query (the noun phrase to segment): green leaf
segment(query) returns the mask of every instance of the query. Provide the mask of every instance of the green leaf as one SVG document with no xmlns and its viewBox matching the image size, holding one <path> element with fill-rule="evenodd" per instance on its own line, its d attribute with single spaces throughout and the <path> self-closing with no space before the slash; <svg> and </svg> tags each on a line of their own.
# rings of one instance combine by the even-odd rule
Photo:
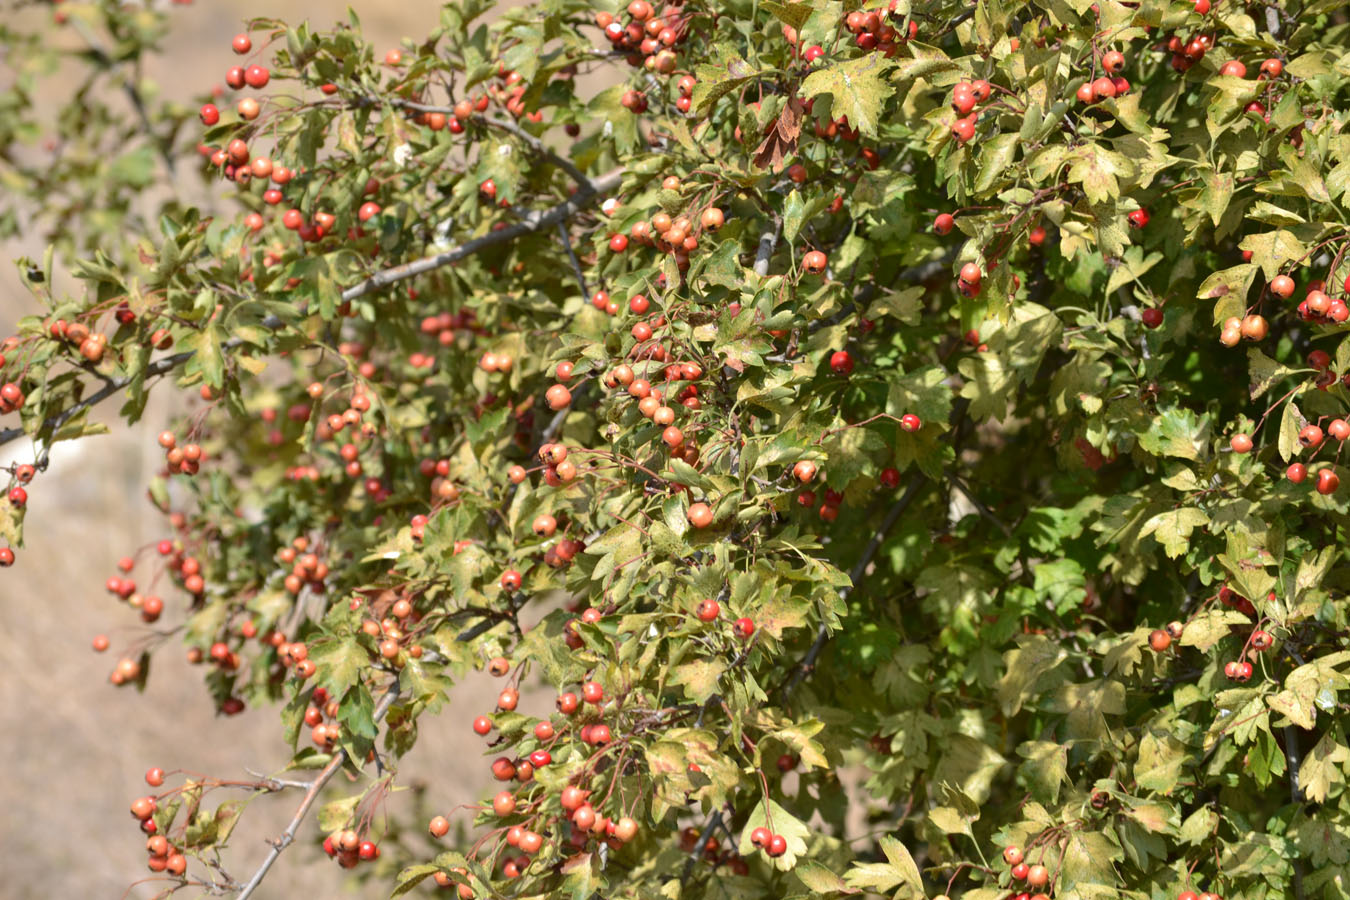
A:
<svg viewBox="0 0 1350 900">
<path fill-rule="evenodd" d="M 1057 802 L 1061 786 L 1067 782 L 1068 749 L 1063 743 L 1043 741 L 1028 741 L 1018 745 L 1017 752 L 1025 761 L 1019 767 L 1019 771 L 1031 787 L 1033 798 L 1053 804 Z"/>
</svg>

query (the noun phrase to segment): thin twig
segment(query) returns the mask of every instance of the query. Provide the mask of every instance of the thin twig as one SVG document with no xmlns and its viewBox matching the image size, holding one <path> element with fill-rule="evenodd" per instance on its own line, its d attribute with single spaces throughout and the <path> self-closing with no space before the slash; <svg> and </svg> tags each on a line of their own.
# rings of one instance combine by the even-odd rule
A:
<svg viewBox="0 0 1350 900">
<path fill-rule="evenodd" d="M 297 831 L 324 787 L 341 768 L 347 757 L 346 749 L 338 751 L 311 784 L 292 819 L 279 838 L 273 842 L 270 852 L 238 895 L 236 900 L 247 900 L 256 890 L 280 855 L 294 840 Z M 380 723 L 399 693 L 396 686 L 391 686 L 374 710 L 374 722 Z"/>
<path fill-rule="evenodd" d="M 573 248 L 565 222 L 558 221 L 557 228 L 568 257 L 574 270 L 583 300 L 588 300 L 590 295 L 582 266 Z"/>
</svg>

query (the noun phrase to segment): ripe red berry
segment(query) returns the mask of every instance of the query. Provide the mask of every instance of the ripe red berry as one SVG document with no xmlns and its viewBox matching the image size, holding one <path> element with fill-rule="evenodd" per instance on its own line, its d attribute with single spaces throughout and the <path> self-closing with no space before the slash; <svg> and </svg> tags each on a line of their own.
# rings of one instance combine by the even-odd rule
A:
<svg viewBox="0 0 1350 900">
<path fill-rule="evenodd" d="M 802 258 L 802 264 L 803 268 L 807 273 L 814 274 L 820 274 L 827 268 L 827 257 L 823 252 L 817 251 L 809 251 Z"/>
<path fill-rule="evenodd" d="M 207 126 L 212 126 L 218 123 L 220 119 L 220 113 L 218 108 L 213 104 L 208 103 L 202 106 L 199 111 L 199 117 L 202 123 Z"/>
<path fill-rule="evenodd" d="M 782 835 L 774 834 L 770 838 L 765 848 L 767 855 L 774 858 L 780 857 L 785 854 L 787 847 L 786 840 Z"/>
<path fill-rule="evenodd" d="M 734 627 L 736 632 L 742 639 L 748 639 L 753 635 L 755 628 L 754 621 L 747 617 L 742 617 L 735 620 Z"/>
<path fill-rule="evenodd" d="M 474 732 L 480 735 L 486 735 L 492 730 L 492 722 L 487 716 L 478 716 L 473 721 L 472 725 Z"/>
<path fill-rule="evenodd" d="M 879 481 L 882 486 L 891 489 L 898 487 L 900 480 L 900 472 L 896 469 L 892 467 L 887 467 L 880 472 Z"/>
<path fill-rule="evenodd" d="M 1305 464 L 1296 462 L 1289 465 L 1286 471 L 1286 476 L 1289 481 L 1298 484 L 1302 483 L 1307 477 L 1307 468 Z"/>
<path fill-rule="evenodd" d="M 696 612 L 697 617 L 702 621 L 709 622 L 716 620 L 720 613 L 720 605 L 715 599 L 704 599 L 698 606 Z"/>
<path fill-rule="evenodd" d="M 1315 487 L 1318 493 L 1325 495 L 1329 495 L 1335 493 L 1339 486 L 1339 478 L 1333 469 L 1328 468 L 1319 471 L 1317 475 L 1317 481 Z"/>
<path fill-rule="evenodd" d="M 1128 217 L 1131 226 L 1141 229 L 1147 226 L 1150 220 L 1150 214 L 1144 209 L 1140 208 L 1131 212 Z"/>
<path fill-rule="evenodd" d="M 954 226 L 954 217 L 948 213 L 940 213 L 935 218 L 933 227 L 935 232 L 940 235 L 945 235 L 950 233 Z"/>
<path fill-rule="evenodd" d="M 831 370 L 837 374 L 847 376 L 853 371 L 854 365 L 851 355 L 846 351 L 840 350 L 832 353 L 829 359 L 829 365 Z"/>
<path fill-rule="evenodd" d="M 628 238 L 622 234 L 615 234 L 610 238 L 609 245 L 610 250 L 615 253 L 620 253 L 626 250 L 628 246 Z"/>
<path fill-rule="evenodd" d="M 238 33 L 232 40 L 232 48 L 235 53 L 242 55 L 248 53 L 252 48 L 252 43 L 250 37 L 245 33 Z"/>
<path fill-rule="evenodd" d="M 1164 312 L 1161 308 L 1155 307 L 1150 307 L 1141 311 L 1141 321 L 1147 328 L 1154 329 L 1160 327 L 1164 320 Z"/>
<path fill-rule="evenodd" d="M 1230 447 L 1235 453 L 1242 454 L 1249 453 L 1253 448 L 1253 442 L 1251 436 L 1245 433 L 1240 433 L 1233 435 L 1230 439 Z"/>
</svg>

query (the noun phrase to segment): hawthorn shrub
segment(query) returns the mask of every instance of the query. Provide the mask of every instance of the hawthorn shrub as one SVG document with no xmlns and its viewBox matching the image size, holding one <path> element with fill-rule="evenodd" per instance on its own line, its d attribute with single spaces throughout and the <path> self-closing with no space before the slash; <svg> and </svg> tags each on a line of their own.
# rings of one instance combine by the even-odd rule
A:
<svg viewBox="0 0 1350 900">
<path fill-rule="evenodd" d="M 1345 897 L 1350 852 L 1346 569 L 1339 457 L 1350 430 L 1347 90 L 1350 22 L 1339 0 L 1039 0 L 534 2 L 484 24 L 487 1 L 447 2 L 436 31 L 396 49 L 371 47 L 355 17 L 329 30 L 258 20 L 217 48 L 227 85 L 186 110 L 138 80 L 135 66 L 172 32 L 172 9 L 63 2 L 43 29 L 0 31 L 15 72 L 0 126 L 5 148 L 3 229 L 41 228 L 54 249 L 22 269 L 37 311 L 3 345 L 0 441 L 28 440 L 33 461 L 11 467 L 0 563 L 21 565 L 24 504 L 43 501 L 50 446 L 100 432 L 88 413 L 106 400 L 135 422 L 151 389 L 186 391 L 195 405 L 160 435 L 166 466 L 147 494 L 168 519 L 163 541 L 130 553 L 105 585 L 149 626 L 116 654 L 112 684 L 143 686 L 169 636 L 181 637 L 223 715 L 272 703 L 300 774 L 245 781 L 148 771 L 149 792 L 132 803 L 159 888 L 249 897 L 292 839 L 396 895 L 445 889 L 463 897 L 734 897 L 1197 898 Z M 408 823 L 390 794 L 423 717 L 445 713 L 475 730 L 500 790 L 479 808 Z M 216 859 L 251 797 L 290 791 L 297 814 L 252 872 L 226 871 Z M 70 54 L 53 30 L 75 31 L 86 84 L 54 117 L 33 100 L 41 76 Z M 500 677 L 500 696 L 447 714 L 446 688 L 474 668 Z M 558 713 L 539 719 L 515 708 L 524 690 L 556 692 Z M 187 202 L 195 171 L 217 199 Z"/>
</svg>

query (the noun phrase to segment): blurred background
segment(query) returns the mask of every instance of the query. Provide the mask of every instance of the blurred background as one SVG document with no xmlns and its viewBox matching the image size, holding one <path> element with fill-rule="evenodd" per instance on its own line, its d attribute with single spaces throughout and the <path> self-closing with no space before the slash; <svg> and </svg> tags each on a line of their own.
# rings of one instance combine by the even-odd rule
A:
<svg viewBox="0 0 1350 900">
<path fill-rule="evenodd" d="M 187 665 L 181 647 L 171 644 L 156 656 L 146 693 L 114 688 L 106 682 L 117 653 L 139 633 L 139 621 L 102 588 L 120 558 L 165 536 L 163 519 L 145 500 L 145 487 L 164 458 L 154 439 L 170 420 L 176 400 L 160 389 L 140 424 L 99 437 L 55 446 L 50 470 L 31 485 L 25 549 L 0 578 L 0 598 L 24 622 L 0 633 L 0 748 L 10 768 L 0 782 L 0 798 L 10 813 L 0 821 L 0 896 L 6 899 L 150 897 L 165 883 L 128 886 L 151 874 L 144 868 L 144 837 L 127 810 L 132 799 L 150 792 L 142 777 L 151 765 L 233 779 L 249 778 L 245 768 L 276 773 L 291 757 L 280 737 L 279 708 L 252 709 L 235 718 L 218 718 L 198 670 Z M 173 35 L 146 73 L 169 97 L 187 101 L 220 80 L 235 60 L 228 43 L 249 16 L 270 16 L 327 27 L 346 17 L 347 4 L 271 0 L 202 1 L 172 8 Z M 389 800 L 392 811 L 449 814 L 456 805 L 478 799 L 489 780 L 482 740 L 472 733 L 469 723 L 498 688 L 484 675 L 459 684 L 447 710 L 433 721 L 425 718 L 420 742 L 401 766 L 400 784 L 431 783 L 429 791 L 399 793 Z M 390 880 L 379 879 L 363 890 L 321 852 L 318 826 L 311 816 L 256 896 L 388 896 Z M 245 881 L 269 850 L 264 840 L 280 834 L 300 799 L 297 791 L 261 797 L 246 810 L 223 860 L 234 878 Z M 406 37 L 422 38 L 438 24 L 440 4 L 353 0 L 377 55 Z M 23 255 L 40 258 L 44 247 L 34 241 L 0 242 L 0 335 L 11 334 L 19 317 L 39 311 L 19 282 L 12 260 Z M 34 452 L 25 440 L 0 448 L 0 464 L 31 461 Z M 526 697 L 521 711 L 537 713 L 551 707 L 551 697 Z M 431 854 L 421 817 L 413 822 L 412 844 Z M 101 655 L 90 650 L 91 639 L 101 633 L 111 637 L 112 649 Z M 50 8 L 35 4 L 18 15 L 51 16 Z M 113 400 L 96 418 L 107 422 L 118 404 Z M 221 791 L 213 799 L 236 799 L 244 793 Z M 333 797 L 343 788 L 341 776 L 334 780 Z M 0 92 L 6 78 L 0 60 Z"/>
</svg>

